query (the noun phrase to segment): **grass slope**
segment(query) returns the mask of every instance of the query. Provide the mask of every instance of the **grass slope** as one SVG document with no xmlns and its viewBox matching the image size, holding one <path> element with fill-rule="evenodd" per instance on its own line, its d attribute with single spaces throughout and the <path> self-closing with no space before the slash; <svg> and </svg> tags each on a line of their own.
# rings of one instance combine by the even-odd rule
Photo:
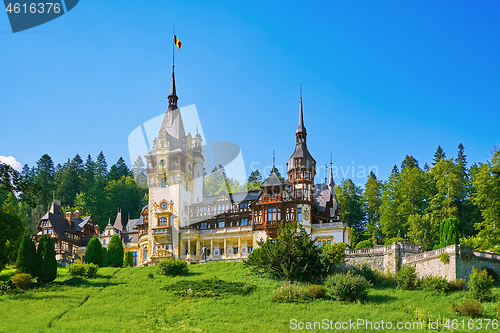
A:
<svg viewBox="0 0 500 333">
<path fill-rule="evenodd" d="M 462 302 L 467 296 L 466 291 L 447 294 L 431 293 L 420 291 L 401 291 L 393 289 L 371 289 L 368 304 L 344 303 L 326 300 L 316 300 L 303 304 L 286 304 L 271 302 L 272 291 L 279 286 L 278 282 L 246 275 L 241 263 L 214 263 L 190 266 L 190 276 L 168 277 L 157 275 L 155 267 L 133 268 L 101 268 L 97 278 L 86 280 L 72 279 L 63 268 L 59 270 L 56 282 L 23 293 L 0 296 L 0 332 L 154 332 L 158 331 L 189 332 L 272 332 L 295 331 L 290 329 L 290 320 L 318 322 L 324 319 L 339 321 L 366 319 L 373 321 L 407 322 L 450 319 L 465 319 L 459 315 L 450 312 L 451 302 Z M 247 281 L 257 285 L 257 289 L 246 296 L 232 295 L 219 298 L 203 298 L 185 299 L 160 289 L 166 285 L 182 279 L 205 279 L 215 277 L 228 281 Z M 495 318 L 497 306 L 494 302 L 484 304 L 486 318 Z M 15 271 L 6 269 L 0 273 L 0 280 L 6 280 Z M 150 272 L 154 273 L 154 278 L 147 278 Z M 404 330 L 409 333 L 423 330 Z M 360 333 L 373 330 L 359 329 Z M 498 295 L 500 290 L 495 289 L 493 294 Z M 439 331 L 454 331 L 443 328 Z"/>
</svg>

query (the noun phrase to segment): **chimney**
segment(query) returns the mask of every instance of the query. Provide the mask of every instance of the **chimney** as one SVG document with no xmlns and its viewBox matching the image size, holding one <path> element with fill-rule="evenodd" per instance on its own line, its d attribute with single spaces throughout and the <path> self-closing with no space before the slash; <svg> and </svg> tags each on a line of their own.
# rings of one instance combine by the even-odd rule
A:
<svg viewBox="0 0 500 333">
<path fill-rule="evenodd" d="M 69 212 L 66 212 L 65 217 L 66 215 L 66 220 L 67 220 L 69 225 L 71 226 L 71 218 L 72 214 L 71 211 L 67 211 Z"/>
<path fill-rule="evenodd" d="M 80 214 L 79 210 L 76 210 L 73 214 L 73 218 L 74 218 L 76 219 L 81 217 L 81 212 Z"/>
</svg>

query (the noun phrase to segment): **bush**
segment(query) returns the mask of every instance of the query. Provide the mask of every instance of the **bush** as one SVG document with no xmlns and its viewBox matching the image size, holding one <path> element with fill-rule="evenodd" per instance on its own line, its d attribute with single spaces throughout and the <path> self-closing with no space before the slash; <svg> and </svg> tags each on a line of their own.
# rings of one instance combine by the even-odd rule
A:
<svg viewBox="0 0 500 333">
<path fill-rule="evenodd" d="M 387 240 L 384 244 L 386 246 L 393 244 L 393 243 L 402 242 L 404 241 L 404 239 L 400 237 L 393 237 L 395 238 L 391 238 Z"/>
<path fill-rule="evenodd" d="M 0 296 L 4 294 L 4 293 L 9 294 L 11 294 L 14 290 L 16 287 L 14 283 L 10 280 L 8 281 L 0 281 Z"/>
<path fill-rule="evenodd" d="M 366 240 L 358 242 L 355 248 L 357 249 L 364 248 L 368 248 L 373 247 L 373 244 L 371 240 Z"/>
<path fill-rule="evenodd" d="M 125 254 L 124 266 L 127 267 L 133 267 L 133 256 L 132 252 L 128 251 L 126 251 Z"/>
<path fill-rule="evenodd" d="M 303 283 L 285 281 L 280 288 L 273 291 L 272 301 L 281 302 L 293 302 L 300 303 L 308 301 L 310 297 L 308 293 L 308 285 Z"/>
<path fill-rule="evenodd" d="M 448 282 L 450 292 L 451 291 L 455 291 L 466 290 L 466 283 L 464 279 L 456 279 Z"/>
<path fill-rule="evenodd" d="M 99 266 L 95 264 L 91 263 L 87 264 L 84 264 L 85 271 L 84 272 L 84 277 L 86 278 L 90 278 L 94 277 L 97 273 L 99 269 Z"/>
<path fill-rule="evenodd" d="M 103 247 L 101 248 L 102 252 L 102 258 L 101 256 L 102 263 L 101 267 L 105 267 L 109 266 L 108 255 L 108 251 L 106 247 Z"/>
<path fill-rule="evenodd" d="M 86 264 L 77 263 L 73 263 L 67 267 L 69 274 L 74 277 L 80 277 L 89 278 L 94 277 L 99 269 L 98 265 L 92 263 Z"/>
<path fill-rule="evenodd" d="M 36 249 L 35 245 L 27 231 L 23 236 L 18 250 L 18 254 L 16 264 L 16 268 L 18 273 L 26 273 L 34 276 L 35 272 L 35 265 Z"/>
<path fill-rule="evenodd" d="M 482 301 L 490 299 L 492 295 L 491 289 L 493 285 L 493 279 L 486 270 L 479 272 L 479 270 L 475 268 L 470 276 L 469 285 L 469 289 L 473 298 L 477 300 Z"/>
<path fill-rule="evenodd" d="M 421 288 L 426 291 L 431 291 L 446 292 L 450 289 L 448 281 L 445 278 L 436 276 L 425 276 L 421 281 Z"/>
<path fill-rule="evenodd" d="M 84 264 L 80 263 L 73 263 L 68 266 L 67 269 L 70 275 L 74 277 L 80 277 L 85 275 L 85 268 Z"/>
<path fill-rule="evenodd" d="M 39 240 L 38 245 L 35 262 L 36 262 L 35 274 L 37 278 L 38 282 L 50 282 L 56 279 L 57 273 L 57 262 L 55 258 L 55 249 L 53 239 L 47 235 L 42 235 Z"/>
<path fill-rule="evenodd" d="M 307 291 L 310 297 L 315 299 L 324 298 L 325 294 L 325 289 L 323 286 L 314 284 L 312 285 L 310 285 Z"/>
<path fill-rule="evenodd" d="M 454 312 L 459 313 L 464 316 L 467 316 L 473 318 L 477 318 L 481 316 L 482 310 L 481 304 L 479 302 L 472 300 L 468 301 L 465 301 L 464 303 L 457 305 L 453 302 L 451 306 L 451 311 Z"/>
<path fill-rule="evenodd" d="M 358 275 L 353 275 L 350 271 L 346 274 L 336 274 L 328 277 L 325 283 L 326 290 L 328 296 L 335 300 L 342 301 L 366 301 L 368 295 L 368 291 L 372 284 L 363 277 Z"/>
<path fill-rule="evenodd" d="M 334 273 L 339 267 L 345 263 L 346 254 L 345 253 L 345 249 L 349 246 L 345 243 L 340 242 L 340 243 L 323 244 L 320 249 L 321 251 L 320 258 L 326 272 Z"/>
<path fill-rule="evenodd" d="M 160 274 L 165 275 L 169 275 L 171 276 L 187 274 L 189 271 L 188 266 L 186 262 L 180 259 L 162 259 L 158 264 L 158 270 Z"/>
<path fill-rule="evenodd" d="M 362 276 L 368 281 L 373 284 L 376 284 L 377 276 L 374 270 L 372 270 L 371 265 L 365 262 L 366 263 L 355 265 L 353 265 L 348 267 L 348 271 L 352 272 L 353 275 L 358 275 Z"/>
<path fill-rule="evenodd" d="M 10 280 L 14 283 L 17 288 L 21 289 L 26 290 L 30 288 L 32 284 L 32 277 L 30 274 L 24 273 L 19 273 L 12 276 L 11 276 Z"/>
<path fill-rule="evenodd" d="M 93 263 L 99 266 L 102 266 L 102 246 L 98 238 L 99 237 L 93 236 L 90 240 L 87 246 L 85 254 L 85 262 L 88 263 Z"/>
<path fill-rule="evenodd" d="M 449 254 L 445 252 L 446 253 L 441 253 L 439 256 L 441 262 L 445 264 L 449 264 L 450 260 L 450 258 Z"/>
<path fill-rule="evenodd" d="M 410 265 L 402 265 L 400 269 L 396 274 L 396 280 L 398 288 L 404 290 L 414 290 L 416 287 L 417 278 L 416 273 L 415 267 L 414 267 Z"/>
<path fill-rule="evenodd" d="M 114 235 L 113 235 L 108 246 L 108 262 L 109 266 L 114 267 L 123 267 L 124 252 L 123 248 L 123 244 L 120 235 L 116 234 Z"/>
</svg>

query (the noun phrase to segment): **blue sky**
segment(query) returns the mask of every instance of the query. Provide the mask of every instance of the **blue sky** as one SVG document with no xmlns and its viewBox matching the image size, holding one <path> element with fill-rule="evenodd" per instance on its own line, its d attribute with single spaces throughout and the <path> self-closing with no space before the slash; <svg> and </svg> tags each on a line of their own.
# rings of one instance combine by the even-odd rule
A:
<svg viewBox="0 0 500 333">
<path fill-rule="evenodd" d="M 355 183 L 365 183 L 360 167 L 377 166 L 379 178 L 386 179 L 394 164 L 400 164 L 407 154 L 413 155 L 421 164 L 430 163 L 437 146 L 441 145 L 448 156 L 455 156 L 458 144 L 463 143 L 469 162 L 486 162 L 494 145 L 500 146 L 500 2 L 496 1 L 327 1 L 323 2 L 157 1 L 81 1 L 72 11 L 53 21 L 25 32 L 11 33 L 6 13 L 0 13 L 0 156 L 12 156 L 22 164 L 34 165 L 45 152 L 58 164 L 78 153 L 85 158 L 90 153 L 94 158 L 102 149 L 110 166 L 121 156 L 128 160 L 128 136 L 136 127 L 166 110 L 171 74 L 173 28 L 183 46 L 176 54 L 176 76 L 179 107 L 195 104 L 207 140 L 233 142 L 241 147 L 247 171 L 253 163 L 262 169 L 272 164 L 272 153 L 275 149 L 277 164 L 284 167 L 294 148 L 299 106 L 299 85 L 303 83 L 303 99 L 309 149 L 319 166 L 328 163 L 332 151 L 334 164 L 344 171 L 355 166 Z"/>
</svg>

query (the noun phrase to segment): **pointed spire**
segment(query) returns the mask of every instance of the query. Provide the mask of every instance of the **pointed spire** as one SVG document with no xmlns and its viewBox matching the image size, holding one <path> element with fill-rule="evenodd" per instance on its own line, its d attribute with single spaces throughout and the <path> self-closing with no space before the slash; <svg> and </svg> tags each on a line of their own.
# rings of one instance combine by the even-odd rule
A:
<svg viewBox="0 0 500 333">
<path fill-rule="evenodd" d="M 172 75 L 170 93 L 168 97 L 169 103 L 169 110 L 172 110 L 177 109 L 177 102 L 178 98 L 176 94 L 176 88 L 175 81 L 174 68 L 175 68 L 174 64 L 175 36 L 175 31 L 174 33 L 174 39 L 173 52 Z"/>
<path fill-rule="evenodd" d="M 275 151 L 273 148 L 273 171 L 275 168 Z"/>
<path fill-rule="evenodd" d="M 307 135 L 305 126 L 304 125 L 303 115 L 302 96 L 302 85 L 300 85 L 300 97 L 299 118 L 299 124 L 296 131 L 296 142 L 297 144 L 306 142 L 306 135 Z"/>
<path fill-rule="evenodd" d="M 331 156 L 330 165 L 330 172 L 328 185 L 330 188 L 330 190 L 333 194 L 333 189 L 335 185 L 333 178 L 332 158 Z"/>
</svg>

